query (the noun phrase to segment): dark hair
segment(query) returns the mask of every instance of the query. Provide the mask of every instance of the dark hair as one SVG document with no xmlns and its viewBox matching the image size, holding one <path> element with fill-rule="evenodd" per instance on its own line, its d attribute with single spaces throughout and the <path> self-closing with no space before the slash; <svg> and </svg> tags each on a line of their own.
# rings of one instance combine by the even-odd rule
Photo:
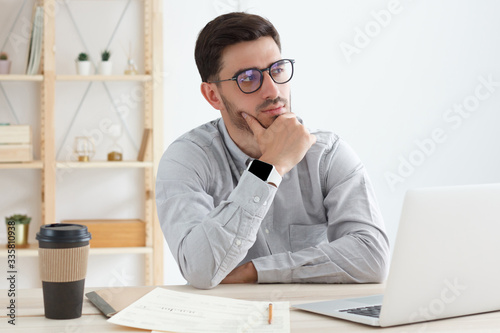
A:
<svg viewBox="0 0 500 333">
<path fill-rule="evenodd" d="M 197 40 L 195 50 L 195 59 L 202 81 L 216 80 L 222 66 L 222 55 L 223 51 L 226 47 L 240 42 L 256 40 L 261 37 L 272 37 L 281 51 L 280 37 L 272 23 L 260 16 L 241 12 L 234 12 L 219 16 L 207 24 L 200 33 Z"/>
</svg>

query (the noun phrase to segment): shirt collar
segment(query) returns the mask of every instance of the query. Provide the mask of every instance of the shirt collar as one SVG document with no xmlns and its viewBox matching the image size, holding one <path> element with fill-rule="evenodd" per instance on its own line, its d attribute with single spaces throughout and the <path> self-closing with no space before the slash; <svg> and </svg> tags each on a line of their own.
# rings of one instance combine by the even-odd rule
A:
<svg viewBox="0 0 500 333">
<path fill-rule="evenodd" d="M 224 122 L 221 117 L 218 123 L 218 129 L 222 136 L 222 139 L 230 154 L 233 161 L 238 169 L 238 170 L 242 171 L 246 169 L 248 164 L 252 159 L 252 158 L 245 154 L 235 143 L 230 136 L 228 132 Z"/>
</svg>

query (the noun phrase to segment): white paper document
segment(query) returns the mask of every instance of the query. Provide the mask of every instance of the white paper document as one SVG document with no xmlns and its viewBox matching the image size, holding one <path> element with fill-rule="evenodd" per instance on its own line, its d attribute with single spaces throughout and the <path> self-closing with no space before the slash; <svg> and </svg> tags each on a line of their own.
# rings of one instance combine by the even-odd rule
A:
<svg viewBox="0 0 500 333">
<path fill-rule="evenodd" d="M 290 319 L 289 302 L 272 302 L 272 321 L 269 325 L 269 302 L 239 300 L 235 299 L 171 291 L 163 288 L 158 287 L 112 317 L 107 321 L 119 325 L 156 331 L 183 332 L 215 332 L 219 333 L 228 332 L 232 333 L 241 332 L 290 332 Z"/>
</svg>

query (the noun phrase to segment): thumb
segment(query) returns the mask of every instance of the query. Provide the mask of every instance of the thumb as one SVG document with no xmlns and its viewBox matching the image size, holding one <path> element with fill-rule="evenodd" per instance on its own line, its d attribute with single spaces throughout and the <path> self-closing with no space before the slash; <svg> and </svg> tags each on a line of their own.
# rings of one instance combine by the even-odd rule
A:
<svg viewBox="0 0 500 333">
<path fill-rule="evenodd" d="M 244 112 L 242 112 L 242 115 L 245 120 L 255 136 L 260 136 L 265 130 L 265 128 L 261 126 L 261 124 L 252 116 Z"/>
</svg>

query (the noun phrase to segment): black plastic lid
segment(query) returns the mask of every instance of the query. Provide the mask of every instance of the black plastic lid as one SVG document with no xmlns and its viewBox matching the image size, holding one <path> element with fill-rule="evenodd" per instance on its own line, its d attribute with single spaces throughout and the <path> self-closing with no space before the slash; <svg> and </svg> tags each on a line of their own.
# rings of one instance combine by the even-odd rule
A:
<svg viewBox="0 0 500 333">
<path fill-rule="evenodd" d="M 91 235 L 88 231 L 87 227 L 83 225 L 75 224 L 56 223 L 54 224 L 42 225 L 39 232 L 36 235 L 36 239 L 43 242 L 64 243 L 83 242 L 91 240 Z"/>
</svg>

